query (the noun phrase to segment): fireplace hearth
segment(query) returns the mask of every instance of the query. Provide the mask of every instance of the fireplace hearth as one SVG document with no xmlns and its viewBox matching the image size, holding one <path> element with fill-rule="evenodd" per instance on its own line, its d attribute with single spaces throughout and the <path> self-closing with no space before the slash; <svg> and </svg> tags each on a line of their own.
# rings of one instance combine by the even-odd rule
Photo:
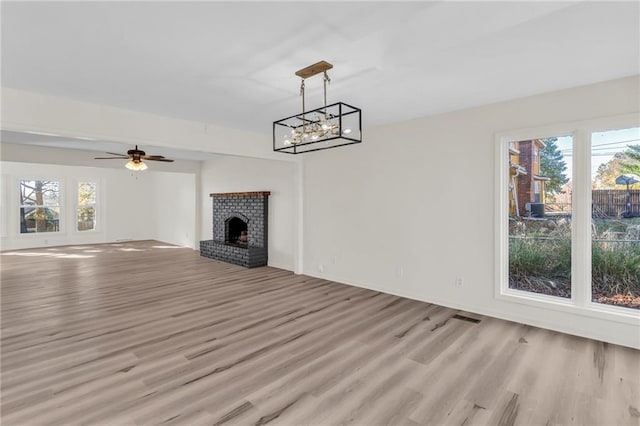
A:
<svg viewBox="0 0 640 426">
<path fill-rule="evenodd" d="M 268 198 L 271 193 L 267 191 L 254 192 L 216 193 L 211 194 L 213 210 L 213 240 L 200 241 L 200 255 L 206 257 L 250 268 L 268 265 Z"/>
</svg>

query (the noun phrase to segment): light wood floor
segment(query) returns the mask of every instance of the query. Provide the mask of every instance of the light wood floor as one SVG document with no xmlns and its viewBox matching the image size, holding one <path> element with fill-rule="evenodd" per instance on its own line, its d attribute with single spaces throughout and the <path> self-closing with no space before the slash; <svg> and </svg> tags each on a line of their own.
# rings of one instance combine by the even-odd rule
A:
<svg viewBox="0 0 640 426">
<path fill-rule="evenodd" d="M 1 391 L 2 425 L 70 424 L 257 425 L 272 424 L 445 425 L 640 425 L 640 351 L 467 313 L 270 268 L 245 269 L 199 257 L 198 252 L 148 241 L 129 243 L 2 252 L 2 338 Z"/>
</svg>

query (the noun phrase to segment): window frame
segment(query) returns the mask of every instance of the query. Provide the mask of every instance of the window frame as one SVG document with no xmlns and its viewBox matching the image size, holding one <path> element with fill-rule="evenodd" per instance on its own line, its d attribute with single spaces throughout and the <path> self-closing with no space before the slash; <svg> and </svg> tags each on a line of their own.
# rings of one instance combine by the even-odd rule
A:
<svg viewBox="0 0 640 426">
<path fill-rule="evenodd" d="M 613 117 L 565 123 L 501 132 L 495 135 L 495 231 L 495 299 L 540 308 L 549 309 L 630 324 L 637 324 L 640 317 L 640 310 L 598 303 L 591 300 L 591 139 L 592 133 L 640 126 L 640 117 L 636 114 L 627 114 Z M 508 235 L 509 201 L 508 180 L 509 148 L 510 142 L 522 140 L 545 138 L 555 136 L 571 136 L 573 140 L 573 158 L 572 225 L 571 238 L 572 242 L 571 295 L 569 299 L 523 291 L 509 288 L 508 273 L 509 245 Z"/>
<path fill-rule="evenodd" d="M 16 194 L 15 192 L 16 204 L 16 220 L 13 225 L 15 226 L 14 231 L 17 236 L 27 238 L 41 238 L 44 236 L 61 236 L 66 234 L 66 217 L 64 213 L 66 209 L 65 197 L 66 185 L 65 179 L 56 176 L 46 177 L 30 177 L 18 176 L 15 182 Z M 58 231 L 40 232 L 33 232 L 21 233 L 20 210 L 24 205 L 20 201 L 22 181 L 53 181 L 58 182 L 59 188 L 58 201 L 59 214 L 58 227 Z"/>
<path fill-rule="evenodd" d="M 73 219 L 73 233 L 83 235 L 91 234 L 100 232 L 100 216 L 99 207 L 101 204 L 100 199 L 101 189 L 100 191 L 101 185 L 100 180 L 95 178 L 74 178 Z M 95 222 L 94 228 L 89 230 L 78 230 L 78 209 L 83 206 L 91 206 L 94 208 Z M 83 183 L 94 183 L 96 186 L 96 194 L 94 204 L 79 205 L 79 186 Z"/>
</svg>

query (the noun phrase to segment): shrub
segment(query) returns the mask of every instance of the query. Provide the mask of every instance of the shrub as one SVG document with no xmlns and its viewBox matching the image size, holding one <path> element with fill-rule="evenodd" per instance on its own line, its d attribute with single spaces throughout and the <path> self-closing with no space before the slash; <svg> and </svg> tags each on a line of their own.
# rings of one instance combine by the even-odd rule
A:
<svg viewBox="0 0 640 426">
<path fill-rule="evenodd" d="M 566 238 L 539 238 L 526 237 L 522 238 L 513 238 L 510 240 L 509 261 L 510 273 L 517 276 L 534 276 L 560 279 L 569 279 L 571 270 L 571 247 L 570 240 Z"/>
<path fill-rule="evenodd" d="M 570 297 L 571 267 L 571 256 L 570 223 L 564 219 L 554 221 L 515 221 L 510 224 L 509 261 L 510 287 L 536 292 L 566 297 Z M 600 220 L 593 223 L 592 263 L 592 291 L 594 300 L 640 308 L 637 302 L 640 298 L 640 241 L 637 236 L 640 232 L 636 221 Z"/>
<path fill-rule="evenodd" d="M 640 295 L 640 242 L 594 242 L 592 246 L 592 284 L 594 293 L 604 294 L 608 296 L 618 294 L 629 294 Z"/>
</svg>

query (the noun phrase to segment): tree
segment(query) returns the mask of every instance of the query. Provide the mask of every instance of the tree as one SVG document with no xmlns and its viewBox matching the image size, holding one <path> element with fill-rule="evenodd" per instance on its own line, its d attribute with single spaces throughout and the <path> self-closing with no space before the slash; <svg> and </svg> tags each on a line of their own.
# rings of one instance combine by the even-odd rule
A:
<svg viewBox="0 0 640 426">
<path fill-rule="evenodd" d="M 632 157 L 640 154 L 639 150 L 637 155 L 633 151 L 627 149 L 627 150 L 618 152 L 607 162 L 602 164 L 598 167 L 597 172 L 592 185 L 592 189 L 612 189 L 617 188 L 615 181 L 617 177 L 624 173 L 636 173 L 640 172 L 640 159 L 636 160 Z M 631 185 L 631 188 L 637 188 L 640 184 Z M 636 149 L 640 149 L 638 145 Z"/>
<path fill-rule="evenodd" d="M 51 181 L 40 181 L 20 180 L 20 207 L 21 233 L 28 232 L 27 225 L 27 221 L 32 220 L 35 224 L 35 232 L 46 232 L 48 229 L 48 224 L 53 220 L 57 220 L 59 213 L 59 182 Z"/>
<path fill-rule="evenodd" d="M 78 184 L 77 227 L 79 231 L 95 229 L 95 204 L 97 200 L 96 193 L 96 182 L 82 182 Z"/>
<path fill-rule="evenodd" d="M 562 186 L 570 180 L 565 174 L 567 167 L 562 153 L 556 143 L 557 137 L 541 139 L 545 143 L 545 147 L 540 150 L 540 174 L 551 179 L 545 183 L 545 192 L 548 197 L 553 198 L 557 194 L 562 192 Z"/>
<path fill-rule="evenodd" d="M 623 173 L 623 163 L 627 158 L 624 152 L 618 152 L 607 162 L 602 164 L 598 167 L 597 172 L 592 185 L 593 189 L 610 189 L 615 188 L 615 181 L 616 177 Z"/>
<path fill-rule="evenodd" d="M 96 199 L 96 183 L 92 182 L 83 182 L 78 184 L 78 205 L 84 205 L 88 204 L 95 203 Z"/>
<path fill-rule="evenodd" d="M 640 175 L 640 145 L 629 145 L 627 150 L 623 151 L 626 157 L 626 161 L 622 161 L 622 170 L 627 173 L 632 173 Z"/>
</svg>

